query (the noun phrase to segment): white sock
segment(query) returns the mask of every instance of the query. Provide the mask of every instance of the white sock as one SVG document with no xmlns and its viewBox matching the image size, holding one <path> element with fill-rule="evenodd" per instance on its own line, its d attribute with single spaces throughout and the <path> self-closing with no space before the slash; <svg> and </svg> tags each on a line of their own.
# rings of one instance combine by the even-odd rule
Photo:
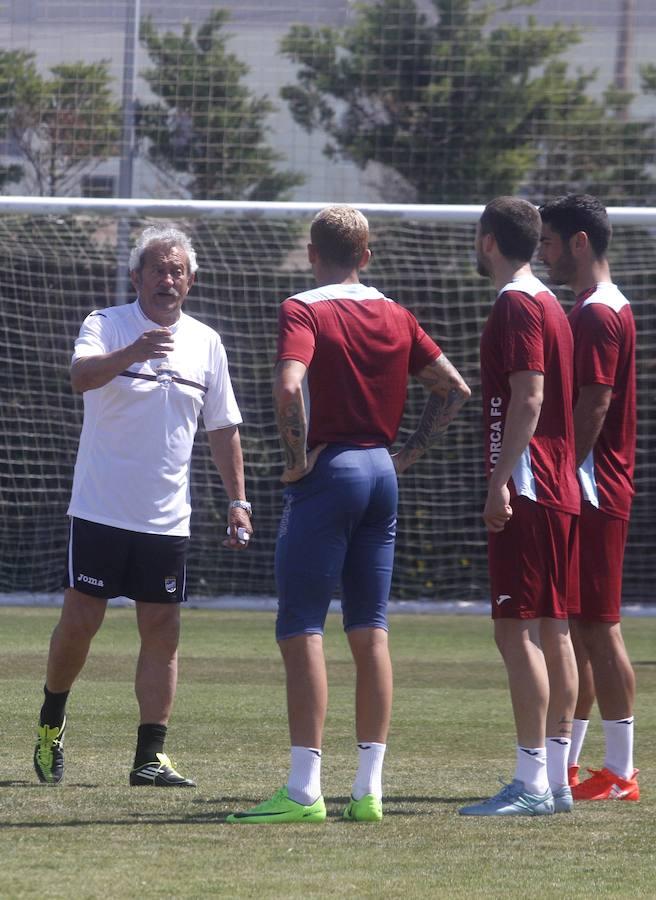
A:
<svg viewBox="0 0 656 900">
<path fill-rule="evenodd" d="M 550 787 L 553 793 L 568 784 L 568 757 L 570 753 L 571 740 L 559 737 L 548 737 L 546 740 L 546 756 L 547 774 Z"/>
<path fill-rule="evenodd" d="M 312 805 L 321 795 L 321 759 L 322 753 L 320 749 L 304 747 L 291 746 L 291 762 L 290 773 L 287 785 L 289 797 L 294 801 L 303 805 Z"/>
<path fill-rule="evenodd" d="M 352 790 L 352 796 L 357 801 L 367 794 L 371 794 L 378 799 L 382 799 L 382 774 L 383 762 L 387 744 L 372 742 L 358 742 L 358 748 L 359 764 Z"/>
<path fill-rule="evenodd" d="M 547 775 L 547 756 L 545 747 L 535 748 L 528 748 L 517 745 L 517 759 L 515 775 L 515 779 L 522 781 L 527 792 L 534 794 L 543 794 L 549 789 L 549 783 Z"/>
<path fill-rule="evenodd" d="M 571 743 L 570 747 L 568 765 L 570 766 L 578 764 L 579 759 L 589 723 L 588 719 L 580 719 L 574 718 L 572 726 Z"/>
<path fill-rule="evenodd" d="M 604 767 L 623 778 L 630 778 L 634 772 L 633 757 L 634 723 L 634 717 L 630 716 L 622 720 L 602 721 L 605 738 L 606 747 Z"/>
</svg>

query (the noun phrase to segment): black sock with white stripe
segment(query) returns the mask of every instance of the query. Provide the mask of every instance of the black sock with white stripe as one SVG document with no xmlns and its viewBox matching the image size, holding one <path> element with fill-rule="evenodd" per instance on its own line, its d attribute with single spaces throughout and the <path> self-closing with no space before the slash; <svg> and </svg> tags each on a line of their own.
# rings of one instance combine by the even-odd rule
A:
<svg viewBox="0 0 656 900">
<path fill-rule="evenodd" d="M 148 763 L 153 762 L 157 760 L 157 753 L 163 753 L 164 744 L 167 732 L 167 726 L 162 724 L 141 724 L 138 729 L 138 739 L 133 768 L 137 768 Z"/>
<path fill-rule="evenodd" d="M 48 690 L 47 686 L 44 685 L 44 693 L 45 699 L 40 714 L 40 725 L 47 725 L 51 727 L 60 727 L 63 722 L 65 714 L 65 706 L 69 695 L 69 691 L 54 693 Z"/>
</svg>

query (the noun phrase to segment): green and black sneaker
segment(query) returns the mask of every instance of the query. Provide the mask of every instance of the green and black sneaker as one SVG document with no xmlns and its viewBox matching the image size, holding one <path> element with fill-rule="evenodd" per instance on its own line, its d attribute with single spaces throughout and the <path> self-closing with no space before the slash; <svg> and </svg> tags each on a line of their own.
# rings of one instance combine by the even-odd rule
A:
<svg viewBox="0 0 656 900">
<path fill-rule="evenodd" d="M 326 808 L 322 795 L 311 805 L 303 805 L 290 799 L 286 785 L 274 794 L 272 798 L 244 812 L 237 812 L 228 816 L 226 821 L 233 824 L 239 823 L 246 824 L 277 823 L 320 823 L 326 820 Z"/>
<path fill-rule="evenodd" d="M 129 777 L 129 785 L 134 786 L 188 787 L 196 787 L 196 783 L 192 780 L 184 777 L 175 770 L 174 765 L 165 753 L 155 753 L 157 759 L 146 763 L 132 770 Z"/>
<path fill-rule="evenodd" d="M 57 784 L 62 781 L 64 773 L 64 751 L 63 744 L 66 725 L 66 716 L 60 726 L 38 725 L 38 737 L 34 752 L 34 767 L 40 782 L 47 784 Z"/>
</svg>

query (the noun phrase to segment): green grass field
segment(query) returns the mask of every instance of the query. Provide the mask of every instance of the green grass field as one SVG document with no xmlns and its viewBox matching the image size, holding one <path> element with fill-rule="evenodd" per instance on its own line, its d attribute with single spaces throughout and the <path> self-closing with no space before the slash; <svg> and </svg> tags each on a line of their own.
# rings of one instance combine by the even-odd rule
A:
<svg viewBox="0 0 656 900">
<path fill-rule="evenodd" d="M 58 610 L 0 608 L 0 699 L 4 732 L 0 760 L 0 897 L 96 898 L 305 897 L 656 897 L 656 618 L 625 620 L 625 635 L 638 677 L 636 758 L 641 770 L 641 803 L 580 804 L 572 814 L 533 820 L 464 819 L 456 814 L 461 803 L 496 792 L 498 775 L 510 780 L 514 762 L 514 735 L 503 667 L 492 641 L 490 623 L 484 617 L 393 616 L 390 630 L 396 682 L 395 706 L 385 774 L 385 818 L 380 825 L 350 824 L 339 819 L 350 788 L 356 759 L 352 720 L 353 670 L 338 619 L 330 617 L 326 641 L 331 692 L 324 748 L 323 785 L 330 818 L 324 825 L 230 826 L 223 821 L 228 813 L 264 799 L 285 782 L 288 748 L 282 668 L 272 635 L 272 614 L 186 610 L 184 616 L 179 689 L 167 747 L 181 771 L 198 779 L 197 790 L 169 791 L 126 786 L 135 741 L 137 712 L 132 687 L 137 645 L 133 611 L 111 609 L 69 703 L 65 783 L 55 788 L 36 784 L 31 759 L 49 636 Z M 592 720 L 583 763 L 599 766 L 603 759 L 600 722 Z"/>
</svg>

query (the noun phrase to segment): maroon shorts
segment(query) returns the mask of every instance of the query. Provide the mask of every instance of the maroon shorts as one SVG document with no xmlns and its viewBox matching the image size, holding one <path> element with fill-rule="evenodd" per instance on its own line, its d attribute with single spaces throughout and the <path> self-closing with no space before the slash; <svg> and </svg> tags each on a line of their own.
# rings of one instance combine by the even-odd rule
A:
<svg viewBox="0 0 656 900">
<path fill-rule="evenodd" d="M 580 587 L 581 609 L 576 617 L 588 621 L 614 623 L 620 621 L 623 561 L 629 521 L 606 514 L 584 499 L 579 522 L 580 571 Z"/>
<path fill-rule="evenodd" d="M 578 530 L 577 516 L 547 507 L 522 496 L 512 498 L 513 516 L 502 532 L 488 535 L 488 556 L 491 594 L 492 618 L 531 619 L 545 617 L 564 619 L 579 610 Z"/>
</svg>

